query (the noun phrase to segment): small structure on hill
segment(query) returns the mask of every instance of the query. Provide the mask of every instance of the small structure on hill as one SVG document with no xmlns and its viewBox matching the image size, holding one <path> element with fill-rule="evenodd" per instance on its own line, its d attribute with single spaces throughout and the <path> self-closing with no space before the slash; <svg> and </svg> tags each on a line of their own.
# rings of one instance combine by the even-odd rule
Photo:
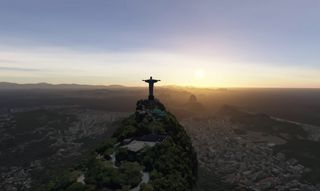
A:
<svg viewBox="0 0 320 191">
<path fill-rule="evenodd" d="M 149 134 L 138 137 L 137 137 L 130 139 L 126 139 L 122 141 L 122 148 L 126 148 L 130 151 L 135 153 L 140 151 L 144 148 L 148 146 L 148 147 L 152 147 L 159 143 L 160 143 L 168 136 L 165 134 L 161 135 L 157 134 Z"/>
<path fill-rule="evenodd" d="M 156 145 L 156 142 L 139 141 L 138 141 L 134 140 L 127 145 L 122 146 L 122 148 L 125 148 L 132 152 L 134 152 L 134 153 L 138 152 L 144 148 L 148 146 L 148 147 L 152 147 Z"/>
</svg>

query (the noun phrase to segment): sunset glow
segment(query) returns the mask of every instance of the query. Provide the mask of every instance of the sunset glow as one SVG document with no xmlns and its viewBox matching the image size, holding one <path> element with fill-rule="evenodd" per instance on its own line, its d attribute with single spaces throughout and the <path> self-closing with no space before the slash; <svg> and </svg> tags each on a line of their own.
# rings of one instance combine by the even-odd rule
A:
<svg viewBox="0 0 320 191">
<path fill-rule="evenodd" d="M 320 50 L 320 39 L 316 31 L 320 30 L 318 19 L 320 15 L 319 2 L 279 1 L 260 3 L 254 1 L 243 3 L 225 3 L 221 1 L 207 1 L 203 3 L 192 2 L 180 4 L 176 2 L 162 1 L 154 4 L 147 1 L 138 5 L 133 2 L 121 3 L 117 1 L 112 2 L 98 1 L 94 4 L 86 1 L 56 1 L 46 2 L 35 0 L 26 2 L 8 1 L 0 3 L 0 23 L 4 30 L 0 30 L 0 81 L 23 83 L 32 83 L 47 82 L 52 83 L 111 84 L 117 84 L 129 86 L 139 86 L 143 85 L 139 80 L 151 76 L 163 79 L 161 85 L 172 85 L 214 87 L 320 87 L 320 55 L 316 50 Z M 171 5 L 164 16 L 163 7 L 167 2 Z M 41 12 L 34 11 L 34 6 Z"/>
<path fill-rule="evenodd" d="M 205 78 L 205 72 L 201 69 L 199 69 L 195 71 L 195 76 L 197 79 L 201 79 Z"/>
</svg>

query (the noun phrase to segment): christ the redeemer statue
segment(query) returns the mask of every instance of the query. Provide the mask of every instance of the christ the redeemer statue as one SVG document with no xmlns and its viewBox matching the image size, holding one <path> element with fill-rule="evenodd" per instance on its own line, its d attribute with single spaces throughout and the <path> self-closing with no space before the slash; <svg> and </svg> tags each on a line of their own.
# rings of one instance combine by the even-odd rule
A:
<svg viewBox="0 0 320 191">
<path fill-rule="evenodd" d="M 152 77 L 149 78 L 151 79 L 146 80 L 142 80 L 149 84 L 149 94 L 148 99 L 150 100 L 154 100 L 153 90 L 154 88 L 154 83 L 159 82 L 157 81 L 161 81 L 159 80 L 152 79 Z"/>
</svg>

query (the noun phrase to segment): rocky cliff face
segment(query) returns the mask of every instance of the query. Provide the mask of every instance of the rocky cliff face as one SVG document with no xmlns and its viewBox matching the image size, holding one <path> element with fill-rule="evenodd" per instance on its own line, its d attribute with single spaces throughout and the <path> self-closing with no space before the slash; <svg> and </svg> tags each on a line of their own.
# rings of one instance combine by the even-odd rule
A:
<svg viewBox="0 0 320 191">
<path fill-rule="evenodd" d="M 166 111 L 166 107 L 157 100 L 141 100 L 137 102 L 136 113 L 123 120 L 119 129 L 114 133 L 113 138 L 108 140 L 95 149 L 86 161 L 67 171 L 56 179 L 43 187 L 38 189 L 47 190 L 127 190 L 136 191 L 141 190 L 145 191 L 154 190 L 191 190 L 195 184 L 197 173 L 197 158 L 189 137 L 183 128 L 172 114 Z"/>
</svg>

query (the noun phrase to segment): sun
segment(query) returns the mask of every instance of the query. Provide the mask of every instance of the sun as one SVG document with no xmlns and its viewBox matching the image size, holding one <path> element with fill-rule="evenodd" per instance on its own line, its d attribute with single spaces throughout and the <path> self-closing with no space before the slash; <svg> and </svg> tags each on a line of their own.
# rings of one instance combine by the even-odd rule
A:
<svg viewBox="0 0 320 191">
<path fill-rule="evenodd" d="M 195 78 L 200 79 L 201 79 L 205 78 L 205 74 L 204 70 L 200 69 L 199 69 L 197 70 L 196 70 L 194 74 L 195 76 Z"/>
</svg>

